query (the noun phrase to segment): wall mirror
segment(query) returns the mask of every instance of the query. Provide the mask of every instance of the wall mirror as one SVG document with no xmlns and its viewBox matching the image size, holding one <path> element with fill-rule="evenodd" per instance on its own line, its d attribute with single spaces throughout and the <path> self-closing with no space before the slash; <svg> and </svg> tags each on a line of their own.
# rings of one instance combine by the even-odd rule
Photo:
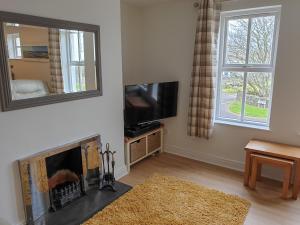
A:
<svg viewBox="0 0 300 225">
<path fill-rule="evenodd" d="M 0 38 L 1 76 L 0 81 L 2 110 L 6 111 L 43 105 L 54 103 L 98 96 L 102 95 L 101 78 L 100 45 L 100 26 L 94 25 L 86 24 L 19 14 L 6 12 L 0 12 Z"/>
</svg>

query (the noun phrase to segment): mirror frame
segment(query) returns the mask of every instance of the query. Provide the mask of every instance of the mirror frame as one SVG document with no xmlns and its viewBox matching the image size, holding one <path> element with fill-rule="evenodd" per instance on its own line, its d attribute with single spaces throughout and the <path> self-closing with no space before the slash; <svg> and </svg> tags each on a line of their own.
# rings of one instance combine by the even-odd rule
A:
<svg viewBox="0 0 300 225">
<path fill-rule="evenodd" d="M 0 99 L 2 107 L 2 111 L 9 111 L 33 107 L 57 103 L 88 98 L 102 96 L 102 86 L 100 40 L 100 26 L 63 20 L 53 19 L 42 17 L 9 12 L 0 11 L 0 95 Z M 97 90 L 93 90 L 81 92 L 73 93 L 60 94 L 35 98 L 18 100 L 12 100 L 8 64 L 8 56 L 6 46 L 6 42 L 3 23 L 5 22 L 47 27 L 51 28 L 68 29 L 90 32 L 94 33 L 95 37 L 96 72 Z"/>
</svg>

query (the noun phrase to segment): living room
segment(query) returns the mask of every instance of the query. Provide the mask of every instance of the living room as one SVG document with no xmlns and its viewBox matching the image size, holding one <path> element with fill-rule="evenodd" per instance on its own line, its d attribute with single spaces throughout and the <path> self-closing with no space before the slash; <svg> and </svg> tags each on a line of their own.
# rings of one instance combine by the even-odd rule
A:
<svg viewBox="0 0 300 225">
<path fill-rule="evenodd" d="M 1 0 L 0 26 L 1 58 L 1 86 L 0 139 L 2 156 L 0 160 L 0 225 L 38 224 L 81 224 L 298 224 L 300 204 L 297 199 L 300 186 L 300 123 L 298 118 L 300 107 L 296 104 L 299 97 L 298 57 L 300 29 L 298 29 L 300 2 L 296 0 L 222 0 L 115 0 L 67 1 Z M 56 205 L 54 196 L 59 176 L 71 183 L 72 193 L 68 191 L 69 200 L 62 206 Z M 28 29 L 36 30 L 45 26 L 49 32 L 48 42 L 37 40 L 37 35 L 31 35 L 36 39 L 25 44 L 27 39 L 17 30 Z M 105 180 L 117 191 L 98 190 Z M 56 166 L 60 160 L 77 163 Z M 44 74 L 39 68 L 51 65 Z M 27 64 L 26 68 L 18 69 L 20 63 Z M 36 88 L 36 93 L 27 90 L 32 87 Z M 152 112 L 146 109 L 150 107 L 156 108 Z M 58 64 L 57 51 L 61 54 Z M 166 96 L 168 101 L 159 101 Z"/>
</svg>

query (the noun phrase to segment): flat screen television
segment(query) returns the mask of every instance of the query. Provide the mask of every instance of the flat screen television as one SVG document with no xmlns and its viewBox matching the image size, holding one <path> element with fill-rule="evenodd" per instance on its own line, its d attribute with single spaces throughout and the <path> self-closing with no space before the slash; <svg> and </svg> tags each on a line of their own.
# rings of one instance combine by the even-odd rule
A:
<svg viewBox="0 0 300 225">
<path fill-rule="evenodd" d="M 142 84 L 134 85 L 130 85 L 125 87 L 125 110 L 124 114 L 125 120 L 125 127 L 130 127 L 145 123 L 162 119 L 176 116 L 177 112 L 178 87 L 179 83 L 177 82 L 165 82 L 163 83 Z"/>
</svg>

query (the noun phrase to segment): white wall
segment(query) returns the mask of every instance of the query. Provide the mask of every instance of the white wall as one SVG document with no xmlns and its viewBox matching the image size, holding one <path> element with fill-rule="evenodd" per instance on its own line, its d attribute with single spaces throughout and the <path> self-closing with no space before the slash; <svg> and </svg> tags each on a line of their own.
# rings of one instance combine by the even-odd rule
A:
<svg viewBox="0 0 300 225">
<path fill-rule="evenodd" d="M 300 106 L 299 102 L 300 94 L 299 58 L 300 46 L 300 29 L 298 24 L 300 19 L 300 0 L 294 0 L 283 1 L 277 0 L 235 0 L 223 4 L 223 10 L 257 7 L 282 3 L 282 12 L 274 90 L 273 105 L 271 120 L 271 131 L 265 131 L 247 128 L 216 124 L 213 138 L 209 140 L 187 137 L 187 120 L 189 99 L 190 81 L 191 76 L 197 12 L 192 6 L 193 0 L 179 0 L 145 8 L 142 18 L 143 22 L 145 42 L 143 47 L 144 51 L 143 75 L 137 78 L 135 82 L 165 81 L 176 80 L 180 81 L 178 117 L 165 120 L 167 133 L 166 138 L 166 150 L 177 154 L 239 170 L 243 170 L 244 154 L 243 148 L 250 139 L 257 138 L 292 144 L 300 146 Z M 124 79 L 126 83 L 127 78 L 125 73 Z M 276 171 L 270 171 L 274 176 Z"/>
<path fill-rule="evenodd" d="M 144 41 L 143 24 L 143 20 L 141 19 L 143 15 L 143 9 L 134 5 L 122 2 L 121 5 L 121 14 L 122 18 L 121 22 L 122 32 L 122 44 L 123 66 L 123 76 L 126 77 L 125 84 L 131 84 L 135 82 L 141 75 L 143 71 L 143 50 Z"/>
<path fill-rule="evenodd" d="M 122 76 L 121 43 L 120 10 L 120 4 L 119 0 L 91 0 L 87 1 L 77 0 L 38 0 L 0 0 L 1 10 L 35 15 L 40 16 L 101 25 L 101 42 L 102 64 L 103 91 L 104 95 L 100 97 L 21 110 L 9 112 L 0 112 L 0 218 L 3 217 L 12 224 L 18 224 L 24 220 L 23 206 L 22 204 L 20 183 L 16 160 L 21 158 L 46 149 L 55 147 L 97 133 L 101 134 L 103 143 L 110 142 L 113 148 L 118 151 L 117 156 L 118 176 L 124 173 L 123 134 L 123 121 Z"/>
</svg>

